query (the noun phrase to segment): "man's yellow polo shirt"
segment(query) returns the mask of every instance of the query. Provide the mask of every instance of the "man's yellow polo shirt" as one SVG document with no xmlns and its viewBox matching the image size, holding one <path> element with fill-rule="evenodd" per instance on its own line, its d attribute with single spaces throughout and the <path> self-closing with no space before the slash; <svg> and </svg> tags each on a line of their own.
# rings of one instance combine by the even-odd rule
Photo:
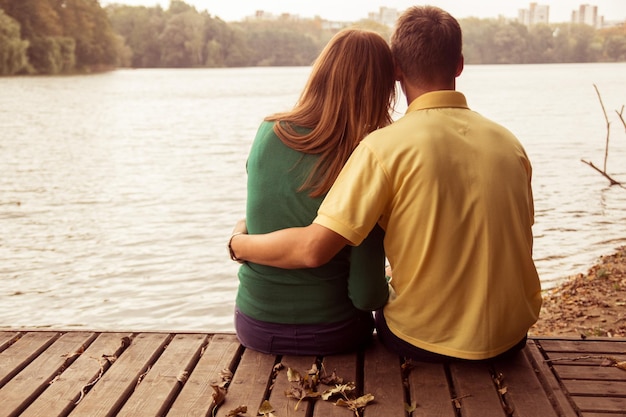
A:
<svg viewBox="0 0 626 417">
<path fill-rule="evenodd" d="M 321 206 L 314 222 L 337 232 L 356 245 L 360 243 L 377 222 L 386 230 L 385 251 L 393 270 L 392 286 L 398 296 L 387 304 L 384 311 L 388 326 L 395 335 L 419 348 L 440 354 L 467 359 L 484 359 L 498 355 L 518 343 L 537 319 L 541 304 L 540 283 L 532 257 L 534 211 L 531 184 L 531 165 L 521 144 L 511 132 L 468 108 L 464 95 L 454 91 L 440 91 L 423 95 L 411 103 L 404 117 L 393 124 L 368 135 L 354 152 Z"/>
</svg>

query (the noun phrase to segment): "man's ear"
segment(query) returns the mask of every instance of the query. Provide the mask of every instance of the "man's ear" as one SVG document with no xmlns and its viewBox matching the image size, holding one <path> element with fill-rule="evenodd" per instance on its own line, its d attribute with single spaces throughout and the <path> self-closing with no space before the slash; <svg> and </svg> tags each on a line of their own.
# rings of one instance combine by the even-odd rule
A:
<svg viewBox="0 0 626 417">
<path fill-rule="evenodd" d="M 455 77 L 459 77 L 461 74 L 464 68 L 464 57 L 465 56 L 461 55 L 458 63 L 456 72 Z"/>
</svg>

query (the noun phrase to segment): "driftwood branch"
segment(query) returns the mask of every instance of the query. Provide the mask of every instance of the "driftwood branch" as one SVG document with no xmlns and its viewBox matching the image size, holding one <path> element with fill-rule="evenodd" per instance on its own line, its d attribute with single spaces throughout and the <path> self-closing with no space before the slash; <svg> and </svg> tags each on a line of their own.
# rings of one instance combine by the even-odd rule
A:
<svg viewBox="0 0 626 417">
<path fill-rule="evenodd" d="M 605 151 L 603 171 L 606 174 L 608 155 L 609 146 L 610 130 L 610 126 L 611 122 L 609 121 L 607 113 L 601 96 L 597 87 L 594 83 L 593 85 L 599 100 L 603 113 L 605 119 L 606 127 L 606 136 Z"/>
<path fill-rule="evenodd" d="M 594 83 L 593 85 L 599 100 L 602 109 L 606 124 L 606 134 L 605 149 L 604 162 L 603 169 L 596 167 L 592 162 L 581 159 L 582 162 L 588 165 L 609 180 L 610 186 L 617 185 L 623 188 L 626 188 L 618 181 L 612 178 L 607 172 L 607 166 L 609 145 L 610 133 L 610 122 L 601 96 L 597 87 Z M 618 116 L 624 125 L 626 130 L 626 123 L 623 116 L 624 106 L 622 106 L 621 110 L 617 112 Z"/>
<path fill-rule="evenodd" d="M 616 185 L 622 186 L 621 183 L 615 180 L 611 177 L 604 171 L 594 165 L 592 162 L 581 159 L 582 162 L 588 165 L 592 168 L 594 169 L 602 175 L 609 180 L 611 186 Z"/>
<path fill-rule="evenodd" d="M 624 118 L 624 107 L 623 105 L 619 112 L 616 109 L 615 111 L 622 123 L 624 127 L 626 133 L 626 122 Z"/>
</svg>

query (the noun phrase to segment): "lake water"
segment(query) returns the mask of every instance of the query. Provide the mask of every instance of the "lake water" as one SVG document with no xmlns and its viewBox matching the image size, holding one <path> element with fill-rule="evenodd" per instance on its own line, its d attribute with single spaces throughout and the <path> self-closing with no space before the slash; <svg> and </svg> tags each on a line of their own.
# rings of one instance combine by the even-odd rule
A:
<svg viewBox="0 0 626 417">
<path fill-rule="evenodd" d="M 246 155 L 258 125 L 265 115 L 292 107 L 309 73 L 309 68 L 246 68 L 240 69 L 168 70 L 124 70 L 88 76 L 0 78 L 0 328 L 25 327 L 76 329 L 231 331 L 237 267 L 228 257 L 224 245 L 236 220 L 244 216 Z M 605 118 L 593 85 L 598 86 L 611 123 L 607 170 L 615 179 L 626 182 L 626 133 L 615 112 L 626 103 L 626 63 L 505 66 L 468 66 L 458 81 L 458 89 L 466 94 L 471 108 L 506 125 L 522 140 L 533 163 L 536 213 L 534 256 L 545 288 L 552 287 L 569 275 L 585 272 L 597 258 L 626 243 L 626 189 L 610 187 L 608 181 L 582 162 L 582 158 L 602 167 L 607 133 Z M 398 104 L 398 117 L 407 104 Z"/>
</svg>

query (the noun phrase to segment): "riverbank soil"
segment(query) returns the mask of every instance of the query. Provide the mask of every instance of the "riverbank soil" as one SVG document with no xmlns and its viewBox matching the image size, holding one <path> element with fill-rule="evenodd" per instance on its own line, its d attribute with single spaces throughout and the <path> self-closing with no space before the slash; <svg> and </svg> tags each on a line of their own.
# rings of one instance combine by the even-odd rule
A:
<svg viewBox="0 0 626 417">
<path fill-rule="evenodd" d="M 590 337 L 626 337 L 626 245 L 617 249 L 615 253 L 607 256 L 602 256 L 594 266 L 585 274 L 580 274 L 571 277 L 558 287 L 547 291 L 544 295 L 544 301 L 538 322 L 531 328 L 529 334 L 533 336 L 575 336 L 583 338 Z"/>
</svg>

